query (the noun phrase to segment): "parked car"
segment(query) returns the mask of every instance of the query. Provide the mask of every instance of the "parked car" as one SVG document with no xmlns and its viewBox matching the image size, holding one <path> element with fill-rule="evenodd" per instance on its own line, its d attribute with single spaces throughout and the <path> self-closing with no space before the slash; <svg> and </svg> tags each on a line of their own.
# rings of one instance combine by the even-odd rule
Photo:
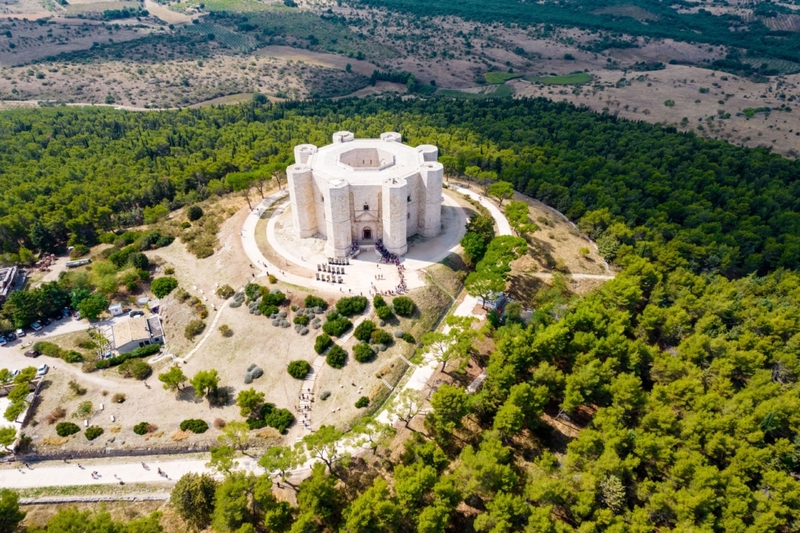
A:
<svg viewBox="0 0 800 533">
<path fill-rule="evenodd" d="M 33 322 L 30 326 L 34 331 L 38 331 L 42 329 L 42 325 L 38 322 Z"/>
<path fill-rule="evenodd" d="M 10 332 L 6 334 L 6 338 L 8 342 L 11 342 L 15 340 L 16 339 L 16 335 L 12 332 Z"/>
<path fill-rule="evenodd" d="M 26 335 L 25 331 L 21 328 L 18 328 L 15 333 L 16 333 L 17 338 L 21 338 L 25 336 Z"/>
<path fill-rule="evenodd" d="M 47 326 L 52 323 L 52 319 L 46 317 L 42 319 L 41 322 L 44 325 L 42 326 Z"/>
<path fill-rule="evenodd" d="M 48 372 L 49 368 L 47 364 L 42 364 L 37 370 L 37 376 L 43 376 Z"/>
<path fill-rule="evenodd" d="M 140 310 L 133 310 L 129 312 L 129 317 L 131 318 L 144 315 L 144 312 Z"/>
<path fill-rule="evenodd" d="M 0 335 L 0 346 L 6 345 L 8 341 L 7 340 L 5 336 L 6 335 Z"/>
<path fill-rule="evenodd" d="M 33 350 L 29 350 L 24 353 L 24 354 L 26 357 L 35 358 L 39 356 L 41 354 L 37 351 Z"/>
<path fill-rule="evenodd" d="M 11 371 L 11 378 L 12 380 L 17 377 L 20 373 L 20 370 L 18 369 L 14 369 L 16 370 Z"/>
<path fill-rule="evenodd" d="M 71 311 L 67 308 L 63 308 L 61 312 L 62 316 L 65 317 L 65 318 L 70 316 L 71 315 Z"/>
</svg>

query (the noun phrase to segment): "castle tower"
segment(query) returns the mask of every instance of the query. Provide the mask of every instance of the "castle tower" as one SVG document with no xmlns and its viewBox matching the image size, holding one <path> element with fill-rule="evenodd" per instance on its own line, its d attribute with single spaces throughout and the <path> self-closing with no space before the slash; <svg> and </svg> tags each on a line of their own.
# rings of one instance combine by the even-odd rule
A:
<svg viewBox="0 0 800 533">
<path fill-rule="evenodd" d="M 287 180 L 290 193 L 290 199 L 292 218 L 299 237 L 305 238 L 314 236 L 318 230 L 316 212 L 314 205 L 314 197 L 313 184 L 314 180 L 311 166 L 304 164 L 295 164 L 287 168 Z"/>
<path fill-rule="evenodd" d="M 389 178 L 384 181 L 382 188 L 382 200 L 381 204 L 383 235 L 383 243 L 389 252 L 401 256 L 407 252 L 407 236 L 406 232 L 407 218 L 407 206 L 408 188 L 407 181 L 393 178 Z"/>
<path fill-rule="evenodd" d="M 344 180 L 328 180 L 324 195 L 326 199 L 325 203 L 326 231 L 327 235 L 326 252 L 329 257 L 343 257 L 352 243 L 351 226 L 350 185 Z"/>
</svg>

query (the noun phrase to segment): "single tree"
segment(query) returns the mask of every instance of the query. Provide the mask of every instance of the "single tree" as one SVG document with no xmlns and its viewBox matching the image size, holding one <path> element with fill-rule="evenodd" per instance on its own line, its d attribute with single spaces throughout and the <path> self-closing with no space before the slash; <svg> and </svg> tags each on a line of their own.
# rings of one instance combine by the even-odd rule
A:
<svg viewBox="0 0 800 533">
<path fill-rule="evenodd" d="M 183 385 L 187 380 L 187 378 L 180 367 L 176 364 L 171 367 L 167 372 L 159 374 L 158 378 L 163 384 L 163 388 L 170 391 L 183 390 Z"/>
<path fill-rule="evenodd" d="M 203 474 L 187 473 L 179 480 L 171 491 L 170 502 L 177 512 L 189 525 L 198 530 L 203 530 L 210 525 L 214 509 L 214 499 L 218 483 L 210 474 Z"/>
<path fill-rule="evenodd" d="M 333 473 L 333 467 L 336 462 L 342 458 L 344 453 L 343 448 L 337 445 L 343 434 L 332 425 L 323 425 L 315 432 L 305 436 L 302 441 L 309 456 L 318 459 L 323 462 L 331 473 Z"/>
<path fill-rule="evenodd" d="M 486 309 L 486 301 L 490 299 L 495 293 L 505 290 L 505 281 L 500 273 L 481 271 L 470 272 L 465 281 L 465 287 L 469 295 L 475 297 L 480 297 L 482 300 L 482 307 Z"/>
<path fill-rule="evenodd" d="M 239 465 L 235 460 L 234 462 L 235 452 L 234 448 L 227 446 L 212 446 L 210 449 L 210 460 L 206 466 L 215 469 L 221 473 L 228 474 Z"/>
<path fill-rule="evenodd" d="M 92 320 L 97 318 L 109 305 L 108 301 L 102 294 L 94 294 L 80 301 L 78 308 L 82 317 Z"/>
<path fill-rule="evenodd" d="M 218 438 L 219 442 L 224 445 L 243 452 L 246 450 L 249 444 L 249 428 L 245 422 L 239 421 L 231 421 L 226 424 Z"/>
<path fill-rule="evenodd" d="M 218 372 L 214 369 L 210 369 L 208 370 L 200 371 L 190 380 L 190 384 L 194 389 L 196 397 L 200 398 L 204 396 L 209 400 L 209 405 L 212 402 L 211 397 L 217 390 L 219 383 L 219 379 Z"/>
<path fill-rule="evenodd" d="M 255 179 L 252 174 L 244 172 L 237 172 L 235 173 L 231 173 L 226 176 L 226 180 L 228 184 L 234 191 L 242 193 L 248 204 L 249 209 L 253 210 L 250 199 L 250 196 Z"/>
<path fill-rule="evenodd" d="M 276 446 L 268 449 L 258 462 L 259 466 L 265 469 L 269 476 L 278 474 L 281 480 L 286 482 L 287 474 L 305 462 L 306 457 L 302 450 L 302 446 L 296 446 L 292 447 L 286 446 Z M 294 488 L 294 485 L 289 484 Z"/>
<path fill-rule="evenodd" d="M 241 416 L 248 418 L 257 415 L 265 400 L 265 393 L 257 391 L 251 387 L 250 389 L 242 390 L 239 393 L 237 397 L 236 404 L 240 409 Z"/>
<path fill-rule="evenodd" d="M 498 205 L 502 206 L 503 201 L 512 197 L 514 192 L 512 183 L 504 181 L 498 181 L 493 183 L 488 187 L 487 192 L 488 195 L 498 200 Z"/>
<path fill-rule="evenodd" d="M 419 391 L 409 388 L 403 390 L 389 407 L 389 413 L 399 420 L 404 422 L 406 428 L 408 428 L 411 421 L 422 409 L 423 403 Z"/>
</svg>

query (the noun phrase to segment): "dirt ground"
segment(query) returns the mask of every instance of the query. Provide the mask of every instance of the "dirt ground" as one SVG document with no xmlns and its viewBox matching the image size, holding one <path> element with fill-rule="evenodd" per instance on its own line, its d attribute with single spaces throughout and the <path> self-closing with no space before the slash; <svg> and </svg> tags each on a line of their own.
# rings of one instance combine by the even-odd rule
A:
<svg viewBox="0 0 800 533">
<path fill-rule="evenodd" d="M 681 65 L 667 65 L 664 70 L 640 73 L 605 70 L 590 71 L 595 78 L 594 83 L 580 88 L 536 85 L 523 80 L 514 80 L 509 83 L 517 96 L 541 96 L 556 100 L 566 100 L 600 112 L 604 110 L 632 120 L 640 120 L 674 126 L 683 131 L 693 131 L 700 136 L 718 138 L 738 145 L 771 147 L 776 152 L 795 157 L 800 156 L 800 106 L 791 97 L 800 98 L 800 74 L 778 77 L 767 84 L 758 83 L 722 72 Z M 769 112 L 760 112 L 751 117 L 744 116 L 743 111 L 748 108 L 755 109 L 763 107 L 774 108 Z M 776 109 L 787 105 L 795 112 L 787 112 Z M 675 105 L 664 105 L 670 99 Z M 730 118 L 719 118 L 729 112 Z M 701 88 L 709 91 L 700 92 Z"/>
</svg>

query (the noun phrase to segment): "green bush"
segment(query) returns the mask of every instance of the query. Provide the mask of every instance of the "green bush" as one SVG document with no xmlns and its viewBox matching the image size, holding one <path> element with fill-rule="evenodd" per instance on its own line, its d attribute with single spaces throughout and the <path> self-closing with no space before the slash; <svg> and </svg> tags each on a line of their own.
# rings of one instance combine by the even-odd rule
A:
<svg viewBox="0 0 800 533">
<path fill-rule="evenodd" d="M 134 378 L 140 380 L 147 379 L 152 373 L 153 369 L 148 363 L 140 359 L 129 359 L 119 366 L 118 372 L 125 378 Z"/>
<path fill-rule="evenodd" d="M 377 309 L 381 307 L 387 307 L 387 305 L 385 301 L 382 296 L 383 295 L 377 294 L 373 297 L 373 306 Z"/>
<path fill-rule="evenodd" d="M 393 341 L 393 336 L 385 330 L 377 329 L 372 332 L 370 339 L 372 344 L 379 344 L 390 345 Z"/>
<path fill-rule="evenodd" d="M 368 302 L 367 298 L 362 296 L 355 296 L 351 297 L 345 297 L 336 302 L 336 309 L 341 315 L 349 317 L 362 312 L 366 309 Z"/>
<path fill-rule="evenodd" d="M 369 404 L 369 400 L 367 397 L 363 396 L 359 398 L 359 400 L 355 403 L 355 407 L 360 409 L 361 408 L 367 407 Z"/>
<path fill-rule="evenodd" d="M 138 270 L 147 270 L 150 265 L 148 257 L 143 253 L 137 252 L 129 255 L 129 263 L 134 266 Z"/>
<path fill-rule="evenodd" d="M 193 320 L 185 327 L 184 334 L 187 339 L 192 340 L 198 335 L 203 332 L 206 326 L 205 321 L 198 319 Z"/>
<path fill-rule="evenodd" d="M 151 432 L 152 425 L 147 422 L 142 422 L 135 425 L 133 429 L 134 433 L 138 435 L 144 435 Z"/>
<path fill-rule="evenodd" d="M 326 333 L 322 333 L 316 338 L 315 343 L 314 349 L 317 354 L 322 354 L 333 342 L 330 336 Z"/>
<path fill-rule="evenodd" d="M 335 344 L 329 351 L 326 357 L 327 364 L 333 368 L 340 369 L 345 365 L 347 356 L 347 352 L 341 347 Z"/>
<path fill-rule="evenodd" d="M 371 347 L 367 344 L 363 342 L 357 344 L 353 347 L 353 351 L 354 357 L 359 363 L 364 363 L 372 360 L 375 354 Z"/>
<path fill-rule="evenodd" d="M 320 400 L 324 401 L 328 399 L 331 396 L 331 392 L 329 391 L 323 391 L 320 396 Z"/>
<path fill-rule="evenodd" d="M 196 205 L 191 205 L 193 206 L 188 207 L 186 212 L 188 221 L 195 221 L 201 218 L 204 214 L 202 208 Z"/>
<path fill-rule="evenodd" d="M 415 338 L 409 333 L 405 333 L 402 337 L 404 341 L 405 341 L 410 344 L 414 344 L 415 342 Z"/>
<path fill-rule="evenodd" d="M 319 307 L 323 309 L 327 309 L 327 304 L 325 300 L 319 297 L 311 295 L 307 295 L 304 301 L 304 307 L 309 308 Z"/>
<path fill-rule="evenodd" d="M 399 296 L 394 299 L 392 303 L 394 308 L 394 312 L 399 315 L 405 317 L 410 317 L 414 313 L 416 306 L 414 302 L 411 298 L 403 296 Z"/>
<path fill-rule="evenodd" d="M 355 329 L 354 333 L 354 337 L 359 340 L 365 342 L 369 342 L 370 336 L 376 328 L 376 326 L 373 321 L 367 320 L 363 320 Z"/>
<path fill-rule="evenodd" d="M 200 419 L 186 419 L 180 423 L 180 429 L 183 431 L 190 431 L 196 434 L 202 434 L 208 430 L 208 424 L 204 421 Z"/>
<path fill-rule="evenodd" d="M 53 343 L 45 341 L 40 341 L 33 344 L 32 349 L 40 354 L 45 355 L 52 357 L 60 358 L 62 350 L 59 346 Z"/>
<path fill-rule="evenodd" d="M 221 286 L 217 289 L 216 293 L 219 297 L 227 300 L 235 294 L 234 290 L 231 286 L 226 284 L 226 285 Z"/>
<path fill-rule="evenodd" d="M 267 426 L 275 428 L 281 433 L 285 433 L 286 429 L 294 423 L 295 419 L 294 415 L 288 409 L 277 408 L 271 403 L 265 403 L 261 408 L 260 412 L 258 417 L 251 417 L 246 420 L 249 429 L 260 429 Z"/>
<path fill-rule="evenodd" d="M 327 321 L 322 327 L 323 331 L 330 336 L 340 337 L 352 327 L 352 322 L 343 316 L 338 317 Z"/>
<path fill-rule="evenodd" d="M 305 326 L 309 323 L 310 319 L 307 315 L 298 315 L 294 317 L 293 322 L 295 324 L 299 324 Z"/>
<path fill-rule="evenodd" d="M 59 437 L 66 437 L 74 434 L 79 432 L 80 430 L 79 426 L 71 422 L 61 422 L 56 425 L 56 432 Z"/>
<path fill-rule="evenodd" d="M 310 364 L 304 360 L 294 360 L 289 363 L 287 370 L 290 375 L 296 379 L 302 379 L 306 377 L 309 372 L 311 368 Z"/>
<path fill-rule="evenodd" d="M 376 307 L 376 313 L 378 317 L 382 320 L 388 320 L 393 317 L 393 313 L 390 307 L 385 305 L 380 307 Z"/>
<path fill-rule="evenodd" d="M 151 289 L 154 295 L 158 298 L 163 298 L 173 291 L 178 285 L 178 281 L 173 277 L 166 276 L 155 279 L 151 284 Z"/>
<path fill-rule="evenodd" d="M 85 431 L 85 435 L 86 439 L 90 441 L 94 440 L 104 433 L 103 428 L 96 426 L 89 426 Z"/>
</svg>

